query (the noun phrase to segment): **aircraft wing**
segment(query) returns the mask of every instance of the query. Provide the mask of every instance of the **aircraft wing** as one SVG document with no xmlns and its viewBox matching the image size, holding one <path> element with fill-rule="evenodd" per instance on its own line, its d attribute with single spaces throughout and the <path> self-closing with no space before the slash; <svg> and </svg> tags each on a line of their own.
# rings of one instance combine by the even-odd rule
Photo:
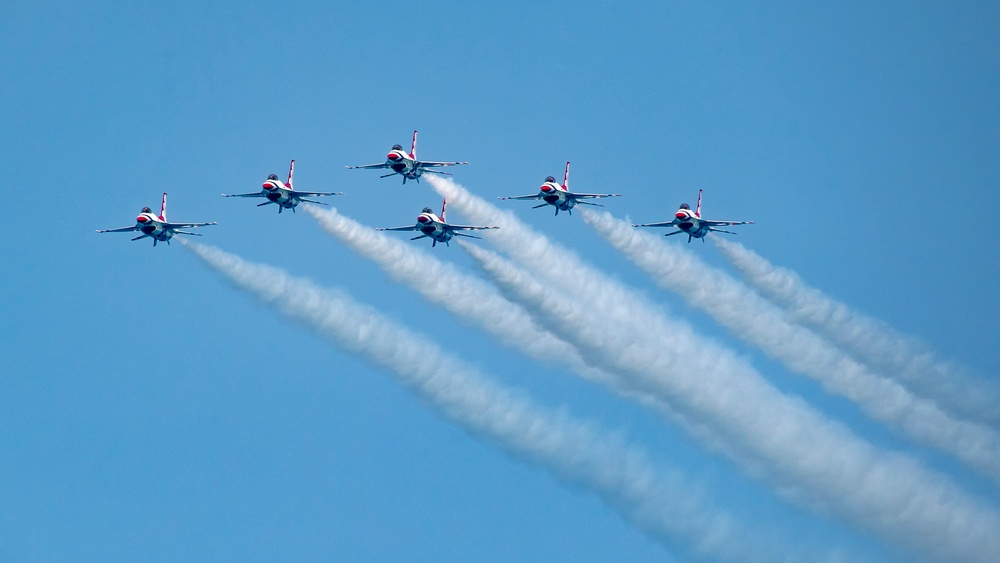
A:
<svg viewBox="0 0 1000 563">
<path fill-rule="evenodd" d="M 662 222 L 642 224 L 633 224 L 632 227 L 669 227 L 674 225 L 672 221 Z"/>
<path fill-rule="evenodd" d="M 381 231 L 413 231 L 417 230 L 416 225 L 411 225 L 409 226 L 396 227 L 388 228 L 376 228 L 376 230 Z"/>
<path fill-rule="evenodd" d="M 431 162 L 419 161 L 419 166 L 424 167 L 440 167 L 460 165 L 467 165 L 469 162 Z"/>
<path fill-rule="evenodd" d="M 220 194 L 224 197 L 264 197 L 263 191 L 257 191 L 259 192 L 240 194 Z"/>
<path fill-rule="evenodd" d="M 193 228 L 202 226 L 217 225 L 217 222 L 207 222 L 205 223 L 163 223 L 164 228 L 172 229 L 183 228 Z"/>
<path fill-rule="evenodd" d="M 307 196 L 311 197 L 324 196 L 345 195 L 343 192 L 308 192 L 304 191 L 294 190 L 293 194 L 300 196 Z"/>
<path fill-rule="evenodd" d="M 574 198 L 579 199 L 595 198 L 614 197 L 618 197 L 622 194 L 600 194 L 578 193 L 573 193 L 571 192 L 567 194 Z"/>
<path fill-rule="evenodd" d="M 345 166 L 345 168 L 350 169 L 382 169 L 390 167 L 388 163 L 383 162 L 378 164 L 372 164 L 353 166 Z"/>
<path fill-rule="evenodd" d="M 536 193 L 536 194 L 518 196 L 514 196 L 498 197 L 499 200 L 530 200 L 534 199 L 535 200 L 540 199 L 540 195 Z"/>
<path fill-rule="evenodd" d="M 728 226 L 748 224 L 753 224 L 753 221 L 727 221 L 705 220 L 701 220 L 700 222 L 705 225 L 712 226 Z"/>
<path fill-rule="evenodd" d="M 475 226 L 453 225 L 447 225 L 447 229 L 454 231 L 457 230 L 482 230 L 497 229 L 500 227 L 494 226 Z"/>
<path fill-rule="evenodd" d="M 135 225 L 132 226 L 119 228 L 102 230 L 95 231 L 99 233 L 112 232 L 128 232 L 137 230 Z"/>
</svg>

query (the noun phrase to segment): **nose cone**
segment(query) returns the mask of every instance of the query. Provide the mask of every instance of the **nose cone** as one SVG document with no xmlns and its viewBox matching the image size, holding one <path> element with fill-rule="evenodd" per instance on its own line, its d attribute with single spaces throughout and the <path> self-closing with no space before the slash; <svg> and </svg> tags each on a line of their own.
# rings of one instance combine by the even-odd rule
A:
<svg viewBox="0 0 1000 563">
<path fill-rule="evenodd" d="M 272 190 L 276 187 L 273 184 L 268 181 L 268 182 L 263 183 L 262 187 L 266 190 Z"/>
<path fill-rule="evenodd" d="M 430 222 L 430 218 L 425 215 L 419 215 L 417 219 L 418 223 L 425 224 Z"/>
<path fill-rule="evenodd" d="M 387 159 L 391 161 L 395 161 L 401 158 L 398 154 L 394 152 L 391 152 L 387 154 Z"/>
<path fill-rule="evenodd" d="M 143 215 L 139 215 L 141 216 L 137 216 L 136 221 L 141 224 L 145 224 L 149 219 L 145 216 Z"/>
<path fill-rule="evenodd" d="M 540 188 L 542 192 L 547 193 L 551 192 L 554 190 L 551 186 L 547 184 L 543 184 Z"/>
<path fill-rule="evenodd" d="M 682 211 L 678 211 L 674 216 L 678 219 L 686 219 L 688 216 L 686 212 Z"/>
</svg>

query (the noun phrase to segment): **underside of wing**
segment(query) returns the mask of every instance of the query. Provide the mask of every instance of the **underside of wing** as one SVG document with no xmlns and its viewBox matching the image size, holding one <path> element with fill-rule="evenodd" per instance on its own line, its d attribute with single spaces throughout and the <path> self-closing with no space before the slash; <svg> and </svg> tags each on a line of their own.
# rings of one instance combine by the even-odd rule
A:
<svg viewBox="0 0 1000 563">
<path fill-rule="evenodd" d="M 701 223 L 702 224 L 710 226 L 728 226 L 749 224 L 753 224 L 753 221 L 726 221 L 706 220 L 702 220 Z"/>
<path fill-rule="evenodd" d="M 409 225 L 411 226 L 406 226 L 386 228 L 376 228 L 376 230 L 381 231 L 414 231 L 418 228 L 414 225 Z"/>
<path fill-rule="evenodd" d="M 193 228 L 212 225 L 217 225 L 217 222 L 207 222 L 205 223 L 164 223 L 163 226 L 168 229 L 187 228 Z"/>
<path fill-rule="evenodd" d="M 362 165 L 354 166 L 345 166 L 345 168 L 350 169 L 381 169 L 388 168 L 390 164 L 382 162 L 384 163 Z"/>
<path fill-rule="evenodd" d="M 344 195 L 344 192 L 311 192 L 301 191 L 295 190 L 293 193 L 298 196 L 318 197 L 319 196 L 329 196 Z"/>
<path fill-rule="evenodd" d="M 99 233 L 114 232 L 132 232 L 137 230 L 136 226 L 131 226 L 112 229 L 99 230 L 95 231 Z"/>
<path fill-rule="evenodd" d="M 538 200 L 541 196 L 538 194 L 529 194 L 531 195 L 510 196 L 502 197 L 498 197 L 499 200 Z"/>
<path fill-rule="evenodd" d="M 667 222 L 662 222 L 642 224 L 633 224 L 632 227 L 669 227 L 674 226 L 673 221 Z"/>
<path fill-rule="evenodd" d="M 255 193 L 235 194 L 222 194 L 223 197 L 264 197 L 264 194 L 261 192 L 253 192 Z"/>
<path fill-rule="evenodd" d="M 417 166 L 424 167 L 442 167 L 460 165 L 467 165 L 469 162 L 430 162 L 420 161 Z"/>
<path fill-rule="evenodd" d="M 578 193 L 568 193 L 567 195 L 577 199 L 599 198 L 612 197 L 620 197 L 622 194 L 600 194 Z"/>
<path fill-rule="evenodd" d="M 452 231 L 463 230 L 484 230 L 497 229 L 500 227 L 494 226 L 476 226 L 454 225 L 448 225 L 447 228 Z"/>
</svg>

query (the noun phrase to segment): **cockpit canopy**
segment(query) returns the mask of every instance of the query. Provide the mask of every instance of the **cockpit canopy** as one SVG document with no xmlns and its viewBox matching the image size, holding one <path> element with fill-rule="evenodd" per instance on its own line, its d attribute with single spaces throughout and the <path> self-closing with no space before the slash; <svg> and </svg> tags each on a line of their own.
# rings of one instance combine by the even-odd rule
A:
<svg viewBox="0 0 1000 563">
<path fill-rule="evenodd" d="M 546 176 L 545 182 L 552 182 L 554 183 L 556 181 L 554 177 L 550 176 L 548 176 L 547 178 Z"/>
<path fill-rule="evenodd" d="M 424 207 L 426 208 L 423 208 L 422 213 L 426 213 L 431 214 L 433 213 L 432 209 L 428 207 Z"/>
<path fill-rule="evenodd" d="M 276 174 L 271 174 L 266 178 L 269 180 L 278 180 L 278 178 Z"/>
<path fill-rule="evenodd" d="M 690 206 L 686 203 L 682 203 L 680 206 L 680 209 L 689 210 L 690 210 Z"/>
<path fill-rule="evenodd" d="M 402 150 L 402 146 L 398 144 L 394 144 L 396 145 L 393 145 L 391 150 Z"/>
<path fill-rule="evenodd" d="M 152 210 L 148 207 L 144 207 L 143 209 L 142 207 L 141 213 L 152 213 Z"/>
</svg>

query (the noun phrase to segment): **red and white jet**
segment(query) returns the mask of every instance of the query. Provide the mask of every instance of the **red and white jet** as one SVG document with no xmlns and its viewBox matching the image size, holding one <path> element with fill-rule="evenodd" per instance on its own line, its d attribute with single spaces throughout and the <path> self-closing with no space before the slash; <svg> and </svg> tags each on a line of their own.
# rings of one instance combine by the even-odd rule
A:
<svg viewBox="0 0 1000 563">
<path fill-rule="evenodd" d="M 291 160 L 287 183 L 282 183 L 275 174 L 270 174 L 263 184 L 260 192 L 241 194 L 221 194 L 225 197 L 261 197 L 269 200 L 257 205 L 258 207 L 271 204 L 277 204 L 279 214 L 286 208 L 294 210 L 299 203 L 305 202 L 328 205 L 322 202 L 306 199 L 304 197 L 343 195 L 343 192 L 306 192 L 293 190 L 293 179 L 295 160 Z"/>
<path fill-rule="evenodd" d="M 570 162 L 566 162 L 563 184 L 558 184 L 553 176 L 547 177 L 541 186 L 539 193 L 530 195 L 499 197 L 500 200 L 543 200 L 545 203 L 532 207 L 536 209 L 549 205 L 555 206 L 555 215 L 558 215 L 559 211 L 566 211 L 572 215 L 571 209 L 578 204 L 583 204 L 603 207 L 602 205 L 585 201 L 582 199 L 588 199 L 610 197 L 618 197 L 622 194 L 597 194 L 573 193 L 568 190 L 568 182 Z"/>
<path fill-rule="evenodd" d="M 700 238 L 704 243 L 704 237 L 710 232 L 721 232 L 729 234 L 737 234 L 730 231 L 714 228 L 720 226 L 728 226 L 748 224 L 753 224 L 753 221 L 722 221 L 701 219 L 700 210 L 703 189 L 699 191 L 696 209 L 692 212 L 688 204 L 682 203 L 673 220 L 668 222 L 664 222 L 632 225 L 634 227 L 667 227 L 674 226 L 680 229 L 663 236 L 669 236 L 682 233 L 688 233 L 690 243 L 693 238 Z"/>
<path fill-rule="evenodd" d="M 417 133 L 415 129 L 412 139 L 410 152 L 406 153 L 401 145 L 395 144 L 387 155 L 387 159 L 384 163 L 344 167 L 350 169 L 392 169 L 391 173 L 379 177 L 384 178 L 398 174 L 403 176 L 403 185 L 409 179 L 419 181 L 419 177 L 426 172 L 444 175 L 452 175 L 448 173 L 432 169 L 432 167 L 443 167 L 468 164 L 468 162 L 443 162 L 419 161 L 416 157 Z"/>
<path fill-rule="evenodd" d="M 480 237 L 458 232 L 464 230 L 477 230 L 498 229 L 498 226 L 477 226 L 451 225 L 447 223 L 445 218 L 446 206 L 446 200 L 443 200 L 441 216 L 436 216 L 430 208 L 424 208 L 418 217 L 415 225 L 389 228 L 376 228 L 380 231 L 418 231 L 422 234 L 409 240 L 415 240 L 423 238 L 432 238 L 432 247 L 436 246 L 437 242 L 442 242 L 446 244 L 455 236 L 459 236 L 480 239 Z"/>
<path fill-rule="evenodd" d="M 177 230 L 183 228 L 193 228 L 210 225 L 216 225 L 216 222 L 198 223 L 171 223 L 166 220 L 166 209 L 167 193 L 163 193 L 161 204 L 161 211 L 159 216 L 154 215 L 150 207 L 144 207 L 138 215 L 134 226 L 103 230 L 97 230 L 98 233 L 113 232 L 132 232 L 137 231 L 143 234 L 132 239 L 134 241 L 144 238 L 152 238 L 154 248 L 160 240 L 167 242 L 176 234 L 199 236 L 203 235 Z"/>
</svg>

